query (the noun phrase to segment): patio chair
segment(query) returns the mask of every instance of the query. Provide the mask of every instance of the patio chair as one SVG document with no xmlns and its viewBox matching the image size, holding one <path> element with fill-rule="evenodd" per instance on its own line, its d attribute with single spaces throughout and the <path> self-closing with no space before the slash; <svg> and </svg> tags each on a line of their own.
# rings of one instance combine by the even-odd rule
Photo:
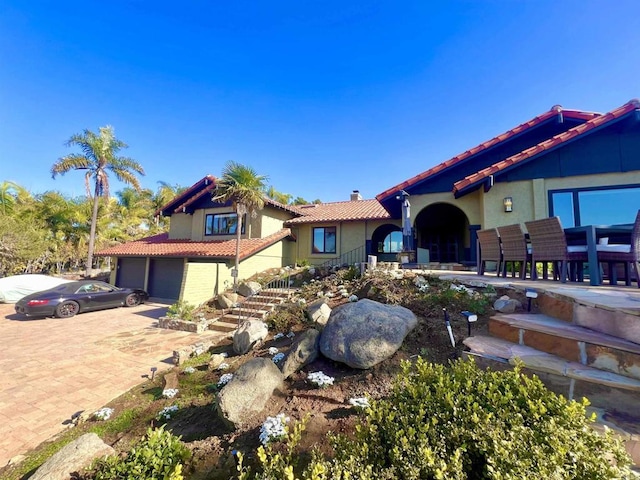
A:
<svg viewBox="0 0 640 480">
<path fill-rule="evenodd" d="M 497 227 L 502 247 L 503 259 L 503 276 L 506 277 L 507 271 L 507 263 L 512 263 L 512 277 L 515 277 L 516 267 L 519 263 L 519 275 L 520 279 L 526 279 L 526 274 L 527 264 L 530 264 L 532 259 L 530 248 L 528 247 L 525 235 L 520 224 L 509 225 Z M 533 266 L 531 266 L 531 274 L 533 279 Z"/>
<path fill-rule="evenodd" d="M 631 285 L 631 270 L 633 270 L 638 287 L 640 287 L 640 211 L 638 211 L 633 228 L 630 244 L 600 244 L 596 245 L 596 249 L 599 263 L 608 263 L 609 283 L 614 286 L 617 282 L 617 275 L 616 264 L 622 263 L 624 267 L 625 283 L 627 286 Z"/>
<path fill-rule="evenodd" d="M 494 228 L 476 231 L 480 247 L 478 259 L 478 275 L 484 275 L 487 261 L 496 262 L 497 266 L 496 272 L 498 276 L 500 275 L 503 258 L 501 249 L 500 240 L 496 228 Z"/>
<path fill-rule="evenodd" d="M 530 239 L 532 251 L 532 279 L 537 279 L 536 264 L 543 263 L 543 278 L 547 279 L 546 265 L 550 262 L 553 266 L 553 276 L 554 280 L 559 278 L 562 283 L 566 283 L 568 277 L 571 281 L 582 280 L 582 264 L 587 261 L 587 245 L 568 246 L 565 234 L 560 221 L 559 216 L 525 222 Z M 569 269 L 570 263 L 572 268 L 570 274 Z"/>
</svg>

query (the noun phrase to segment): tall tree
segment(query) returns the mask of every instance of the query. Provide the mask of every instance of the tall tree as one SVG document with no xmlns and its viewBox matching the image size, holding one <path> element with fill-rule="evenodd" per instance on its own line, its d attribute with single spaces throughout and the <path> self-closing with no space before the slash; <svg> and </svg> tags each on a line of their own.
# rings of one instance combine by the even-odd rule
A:
<svg viewBox="0 0 640 480">
<path fill-rule="evenodd" d="M 87 276 L 91 275 L 93 260 L 99 199 L 101 197 L 109 198 L 109 179 L 108 172 L 112 172 L 118 180 L 139 190 L 140 186 L 136 174 L 144 175 L 143 167 L 131 158 L 116 155 L 120 150 L 129 146 L 122 141 L 117 139 L 111 126 L 99 127 L 99 135 L 87 129 L 80 134 L 74 134 L 65 144 L 70 147 L 75 146 L 79 147 L 82 153 L 75 153 L 62 157 L 52 166 L 51 173 L 54 180 L 57 174 L 63 175 L 71 170 L 86 170 L 85 177 L 85 184 L 88 197 L 93 200 L 93 211 L 91 221 L 86 272 Z M 91 192 L 91 182 L 93 182 L 93 196 Z"/>
<path fill-rule="evenodd" d="M 30 196 L 26 189 L 25 189 L 16 183 L 11 181 L 3 181 L 0 185 L 0 214 L 5 215 L 12 212 L 20 196 L 26 197 Z"/>
<path fill-rule="evenodd" d="M 253 215 L 264 206 L 266 184 L 268 177 L 259 174 L 252 168 L 231 161 L 226 164 L 221 177 L 218 181 L 212 199 L 222 203 L 231 202 L 237 215 L 235 265 L 234 277 L 234 290 L 237 289 L 237 283 L 239 271 L 240 255 L 240 246 L 243 216 L 247 214 Z"/>
</svg>

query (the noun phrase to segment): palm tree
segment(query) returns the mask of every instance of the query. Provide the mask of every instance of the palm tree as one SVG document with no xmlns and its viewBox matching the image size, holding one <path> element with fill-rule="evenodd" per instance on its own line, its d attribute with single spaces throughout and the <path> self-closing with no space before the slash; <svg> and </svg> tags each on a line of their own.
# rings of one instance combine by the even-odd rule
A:
<svg viewBox="0 0 640 480">
<path fill-rule="evenodd" d="M 28 191 L 16 183 L 11 181 L 3 181 L 0 185 L 0 212 L 4 215 L 8 214 L 12 212 L 17 202 L 19 197 L 30 197 Z"/>
<path fill-rule="evenodd" d="M 93 200 L 93 210 L 91 222 L 86 270 L 87 276 L 91 275 L 93 260 L 99 199 L 101 197 L 109 198 L 109 182 L 108 171 L 112 172 L 118 180 L 139 190 L 140 184 L 135 174 L 145 175 L 142 166 L 129 157 L 116 156 L 120 150 L 129 146 L 122 141 L 117 139 L 111 126 L 99 127 L 99 135 L 87 129 L 80 134 L 75 134 L 67 141 L 66 146 L 78 146 L 83 153 L 75 153 L 62 157 L 52 166 L 51 173 L 54 180 L 57 174 L 63 175 L 71 170 L 86 170 L 85 177 L 85 184 L 88 198 Z M 90 184 L 93 180 L 93 196 L 91 193 Z"/>
<path fill-rule="evenodd" d="M 223 203 L 231 202 L 237 215 L 235 265 L 233 276 L 234 282 L 234 290 L 237 290 L 237 283 L 240 259 L 240 243 L 243 215 L 248 213 L 253 215 L 264 207 L 266 182 L 269 178 L 259 174 L 252 168 L 231 161 L 226 164 L 221 177 L 216 184 L 212 200 Z"/>
</svg>

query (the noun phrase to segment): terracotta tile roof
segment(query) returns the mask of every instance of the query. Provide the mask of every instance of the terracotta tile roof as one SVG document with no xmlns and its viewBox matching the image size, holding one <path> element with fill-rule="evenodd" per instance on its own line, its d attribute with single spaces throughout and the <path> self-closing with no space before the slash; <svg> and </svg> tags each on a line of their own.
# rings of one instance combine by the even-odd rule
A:
<svg viewBox="0 0 640 480">
<path fill-rule="evenodd" d="M 588 121 L 600 117 L 599 113 L 565 109 L 557 104 L 548 111 L 497 136 L 483 143 L 427 170 L 375 196 L 380 202 L 402 190 L 404 190 L 417 183 L 442 171 L 474 155 L 490 148 L 543 122 L 555 116 L 559 115 L 569 118 Z"/>
<path fill-rule="evenodd" d="M 216 178 L 211 175 L 207 175 L 173 199 L 155 213 L 158 215 L 170 215 L 174 213 L 179 213 L 186 209 L 206 195 L 212 195 L 216 187 Z M 265 205 L 284 210 L 296 215 L 301 215 L 297 207 L 283 204 L 269 198 L 265 198 Z"/>
<path fill-rule="evenodd" d="M 285 225 L 291 225 L 326 222 L 366 220 L 381 219 L 391 218 L 391 216 L 377 200 L 373 199 L 367 200 L 360 200 L 336 202 L 298 206 L 298 210 L 302 216 L 288 220 Z"/>
<path fill-rule="evenodd" d="M 139 257 L 198 257 L 221 258 L 227 259 L 235 257 L 236 239 L 213 241 L 194 241 L 183 239 L 169 239 L 168 234 L 164 233 L 104 249 L 94 255 L 98 256 Z M 244 259 L 273 244 L 291 235 L 290 229 L 286 228 L 267 237 L 259 239 L 242 239 L 240 246 L 240 258 Z"/>
<path fill-rule="evenodd" d="M 490 176 L 502 171 L 516 164 L 524 161 L 542 153 L 550 150 L 607 124 L 635 110 L 640 109 L 640 100 L 634 99 L 622 106 L 607 113 L 593 118 L 582 124 L 568 130 L 525 150 L 494 164 L 455 183 L 453 189 L 454 195 L 484 180 Z"/>
</svg>

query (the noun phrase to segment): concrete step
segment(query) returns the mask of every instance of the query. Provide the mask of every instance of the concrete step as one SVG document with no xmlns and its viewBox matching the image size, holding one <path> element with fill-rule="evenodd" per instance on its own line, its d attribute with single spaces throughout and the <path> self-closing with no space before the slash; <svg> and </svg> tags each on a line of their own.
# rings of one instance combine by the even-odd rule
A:
<svg viewBox="0 0 640 480">
<path fill-rule="evenodd" d="M 471 353 L 506 362 L 513 366 L 518 358 L 525 367 L 536 372 L 543 372 L 568 378 L 633 392 L 640 393 L 640 380 L 605 371 L 565 359 L 549 353 L 544 352 L 528 346 L 516 344 L 499 338 L 483 336 L 474 336 L 463 340 L 464 344 L 469 348 Z"/>
<path fill-rule="evenodd" d="M 568 287 L 555 287 L 553 292 L 547 291 L 537 299 L 539 311 L 545 314 L 574 324 L 640 344 L 640 299 L 635 295 L 631 295 L 629 290 L 620 289 L 607 290 L 603 296 L 601 288 L 575 290 Z M 636 290 L 630 292 L 635 294 Z"/>
<path fill-rule="evenodd" d="M 282 302 L 276 302 L 272 299 L 265 298 L 256 300 L 254 296 L 251 299 L 240 304 L 241 308 L 246 309 L 262 310 L 269 311 L 273 311 L 276 305 L 278 305 Z"/>
<path fill-rule="evenodd" d="M 567 360 L 640 380 L 640 345 L 614 336 L 560 320 L 546 315 L 524 313 L 526 314 L 510 314 L 494 315 L 489 322 L 489 332 L 496 337 L 541 351 L 556 355 Z"/>
<path fill-rule="evenodd" d="M 237 328 L 237 323 L 225 321 L 224 319 L 220 319 L 215 322 L 210 324 L 208 329 L 210 330 L 224 332 L 234 332 Z"/>
<path fill-rule="evenodd" d="M 225 322 L 232 323 L 236 326 L 240 320 L 240 322 L 252 319 L 263 320 L 263 316 L 258 316 L 259 314 L 255 312 L 251 312 L 247 311 L 240 315 L 233 313 L 228 313 L 222 316 L 221 320 Z"/>
<path fill-rule="evenodd" d="M 267 288 L 260 291 L 258 295 L 260 296 L 279 297 L 277 298 L 287 299 L 295 293 L 295 289 L 277 288 Z"/>
</svg>

